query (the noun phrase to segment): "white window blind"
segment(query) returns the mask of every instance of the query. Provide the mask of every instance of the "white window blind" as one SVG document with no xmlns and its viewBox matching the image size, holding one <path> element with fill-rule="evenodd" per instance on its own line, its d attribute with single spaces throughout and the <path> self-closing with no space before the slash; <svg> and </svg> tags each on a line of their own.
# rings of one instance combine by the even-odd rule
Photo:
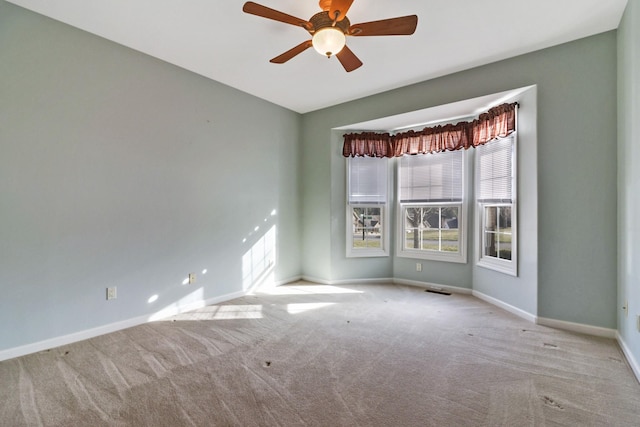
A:
<svg viewBox="0 0 640 427">
<path fill-rule="evenodd" d="M 400 163 L 400 203 L 435 202 L 458 202 L 463 200 L 463 154 L 462 150 L 410 156 L 402 156 Z"/>
<path fill-rule="evenodd" d="M 349 204 L 367 203 L 382 204 L 386 203 L 387 199 L 387 178 L 388 162 L 387 158 L 358 157 L 348 158 L 348 183 L 347 196 Z"/>
<path fill-rule="evenodd" d="M 478 194 L 477 198 L 479 202 L 488 203 L 512 203 L 512 195 L 513 175 L 512 171 L 513 135 L 501 139 L 489 142 L 477 148 L 478 164 L 479 165 L 477 173 L 478 185 Z"/>
</svg>

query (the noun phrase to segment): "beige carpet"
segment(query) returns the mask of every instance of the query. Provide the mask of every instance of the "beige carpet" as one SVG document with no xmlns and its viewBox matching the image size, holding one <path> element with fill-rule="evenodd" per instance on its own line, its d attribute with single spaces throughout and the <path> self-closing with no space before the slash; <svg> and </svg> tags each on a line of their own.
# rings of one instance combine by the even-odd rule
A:
<svg viewBox="0 0 640 427">
<path fill-rule="evenodd" d="M 0 425 L 8 426 L 422 426 L 640 426 L 640 387 L 614 340 L 589 337 L 534 325 L 470 296 L 433 294 L 417 288 L 387 285 L 326 286 L 296 283 L 180 316 L 0 363 Z"/>
</svg>

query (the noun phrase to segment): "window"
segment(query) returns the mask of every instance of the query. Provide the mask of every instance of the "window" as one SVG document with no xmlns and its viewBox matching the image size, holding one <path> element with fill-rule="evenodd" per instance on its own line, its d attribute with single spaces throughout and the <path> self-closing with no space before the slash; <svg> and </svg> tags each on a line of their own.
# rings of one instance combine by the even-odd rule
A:
<svg viewBox="0 0 640 427">
<path fill-rule="evenodd" d="M 517 276 L 517 261 L 516 204 L 515 200 L 516 176 L 514 167 L 516 135 L 514 133 L 507 137 L 492 141 L 476 149 L 476 194 L 479 230 L 479 255 L 478 265 L 516 276 Z"/>
<path fill-rule="evenodd" d="M 388 256 L 387 217 L 388 159 L 384 158 L 360 157 L 348 158 L 347 165 L 347 256 L 352 257 L 381 256 Z"/>
<path fill-rule="evenodd" d="M 401 237 L 398 241 L 398 256 L 466 263 L 466 246 L 464 236 L 464 227 L 463 180 L 464 150 L 401 157 L 399 165 L 399 232 Z"/>
</svg>

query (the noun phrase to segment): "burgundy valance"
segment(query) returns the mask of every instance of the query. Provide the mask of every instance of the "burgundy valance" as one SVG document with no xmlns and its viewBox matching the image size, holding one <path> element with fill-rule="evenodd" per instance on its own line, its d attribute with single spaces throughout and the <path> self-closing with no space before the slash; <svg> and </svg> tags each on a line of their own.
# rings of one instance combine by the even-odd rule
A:
<svg viewBox="0 0 640 427">
<path fill-rule="evenodd" d="M 425 128 L 420 131 L 410 131 L 396 134 L 368 132 L 344 134 L 343 156 L 348 157 L 364 156 L 377 157 L 397 157 L 407 154 L 422 154 L 456 150 L 479 146 L 500 137 L 505 137 L 515 131 L 517 103 L 497 105 L 481 115 L 476 119 L 469 122 L 462 122 Z"/>
</svg>

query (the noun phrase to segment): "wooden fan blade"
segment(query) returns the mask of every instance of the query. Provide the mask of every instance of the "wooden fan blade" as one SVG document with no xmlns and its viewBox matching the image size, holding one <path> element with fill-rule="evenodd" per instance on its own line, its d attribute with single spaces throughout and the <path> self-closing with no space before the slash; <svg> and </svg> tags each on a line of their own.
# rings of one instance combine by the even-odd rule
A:
<svg viewBox="0 0 640 427">
<path fill-rule="evenodd" d="M 307 21 L 284 13 L 250 1 L 244 4 L 243 9 L 245 13 L 251 14 L 269 19 L 297 26 L 301 26 L 305 28 L 310 28 L 311 24 Z"/>
<path fill-rule="evenodd" d="M 281 64 L 286 62 L 307 49 L 312 46 L 311 39 L 302 43 L 280 55 L 270 60 L 271 63 Z"/>
<path fill-rule="evenodd" d="M 354 0 L 332 0 L 329 12 L 329 16 L 337 21 L 342 21 L 345 17 Z"/>
<path fill-rule="evenodd" d="M 346 71 L 350 72 L 358 68 L 363 65 L 363 64 L 357 56 L 345 45 L 341 51 L 335 55 L 343 66 Z"/>
<path fill-rule="evenodd" d="M 347 33 L 352 36 L 377 36 L 400 35 L 410 35 L 415 32 L 417 25 L 418 17 L 415 15 L 400 17 L 351 25 Z"/>
</svg>

